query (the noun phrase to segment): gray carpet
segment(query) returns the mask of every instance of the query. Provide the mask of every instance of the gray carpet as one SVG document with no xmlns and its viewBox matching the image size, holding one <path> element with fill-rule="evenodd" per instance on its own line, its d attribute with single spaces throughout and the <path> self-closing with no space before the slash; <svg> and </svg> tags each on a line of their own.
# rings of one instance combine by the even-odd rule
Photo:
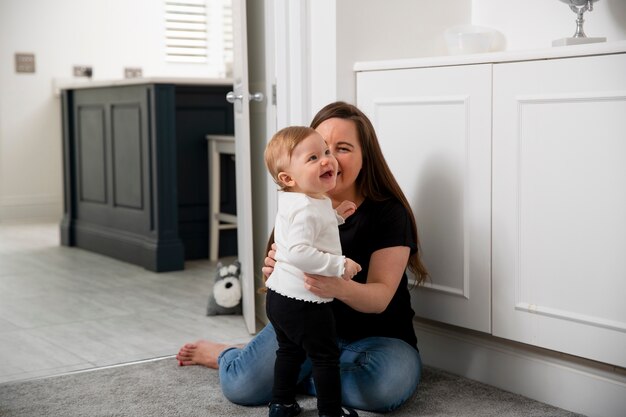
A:
<svg viewBox="0 0 626 417">
<path fill-rule="evenodd" d="M 197 366 L 180 368 L 173 357 L 160 360 L 35 380 L 0 384 L 0 417 L 86 416 L 119 417 L 125 416 L 142 417 L 215 416 L 267 416 L 267 407 L 243 407 L 232 404 L 221 393 L 217 371 Z M 396 417 L 413 416 L 521 416 L 525 417 L 540 416 L 577 416 L 572 413 L 488 386 L 427 367 L 424 371 L 421 385 L 415 397 L 401 409 L 387 415 Z M 299 401 L 303 409 L 302 417 L 317 416 L 314 397 L 300 397 Z M 360 416 L 368 417 L 381 415 L 367 412 L 359 412 Z"/>
</svg>

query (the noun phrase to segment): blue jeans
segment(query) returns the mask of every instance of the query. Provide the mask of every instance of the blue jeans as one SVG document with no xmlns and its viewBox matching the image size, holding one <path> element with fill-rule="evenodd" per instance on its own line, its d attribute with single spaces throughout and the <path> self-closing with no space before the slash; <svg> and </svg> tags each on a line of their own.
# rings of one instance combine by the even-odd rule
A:
<svg viewBox="0 0 626 417">
<path fill-rule="evenodd" d="M 380 337 L 371 337 L 351 342 L 338 341 L 340 349 L 340 365 L 343 405 L 358 409 L 376 412 L 387 412 L 397 408 L 410 398 L 416 389 L 420 379 L 422 367 L 420 355 L 413 347 L 399 339 Z M 235 404 L 255 406 L 267 404 L 271 401 L 277 343 L 274 328 L 269 324 L 242 349 L 230 348 L 221 353 L 218 359 L 221 387 L 226 398 Z M 308 358 L 302 366 L 299 377 L 299 381 L 306 394 L 315 395 L 315 390 L 311 375 L 311 363 Z"/>
</svg>

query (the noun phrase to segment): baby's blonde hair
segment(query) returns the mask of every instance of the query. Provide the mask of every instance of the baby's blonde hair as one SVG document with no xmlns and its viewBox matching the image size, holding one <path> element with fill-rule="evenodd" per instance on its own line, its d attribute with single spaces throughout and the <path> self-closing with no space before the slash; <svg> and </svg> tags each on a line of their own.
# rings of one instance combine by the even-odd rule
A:
<svg viewBox="0 0 626 417">
<path fill-rule="evenodd" d="M 288 168 L 292 154 L 296 146 L 308 137 L 317 132 L 310 127 L 300 126 L 290 126 L 282 129 L 275 134 L 273 136 L 267 145 L 265 150 L 264 157 L 266 166 L 270 174 L 282 191 L 287 188 L 282 184 L 278 178 L 278 174 Z"/>
</svg>

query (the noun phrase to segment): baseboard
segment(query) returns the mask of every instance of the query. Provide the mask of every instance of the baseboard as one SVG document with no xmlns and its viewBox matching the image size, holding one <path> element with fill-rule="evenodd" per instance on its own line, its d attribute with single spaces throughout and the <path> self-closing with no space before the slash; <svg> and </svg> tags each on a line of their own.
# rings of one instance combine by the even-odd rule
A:
<svg viewBox="0 0 626 417">
<path fill-rule="evenodd" d="M 33 195 L 29 196 L 6 196 L 0 197 L 0 221 L 48 220 L 53 221 L 60 221 L 63 209 L 61 196 L 51 195 Z"/>
<path fill-rule="evenodd" d="M 415 327 L 418 338 L 418 344 L 424 364 L 438 368 L 555 406 L 591 417 L 626 417 L 626 370 L 608 365 L 602 364 L 501 339 L 480 333 L 424 321 L 415 321 Z M 588 340 L 581 340 L 581 343 L 595 343 Z"/>
<path fill-rule="evenodd" d="M 181 242 L 177 237 L 166 239 L 155 233 L 144 234 L 134 233 L 124 230 L 77 220 L 71 221 L 64 219 L 61 229 L 62 245 L 76 246 L 83 249 L 111 257 L 126 262 L 141 266 L 153 272 L 164 272 L 184 270 L 184 248 Z"/>
</svg>

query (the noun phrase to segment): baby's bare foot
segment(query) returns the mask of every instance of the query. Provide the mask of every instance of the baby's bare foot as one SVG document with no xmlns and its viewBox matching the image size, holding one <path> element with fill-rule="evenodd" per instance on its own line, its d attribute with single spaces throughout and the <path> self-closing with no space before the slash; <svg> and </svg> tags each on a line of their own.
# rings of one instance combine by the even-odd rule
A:
<svg viewBox="0 0 626 417">
<path fill-rule="evenodd" d="M 184 345 L 176 356 L 180 366 L 196 365 L 200 365 L 215 369 L 218 368 L 217 358 L 229 345 L 204 340 L 200 340 L 193 343 L 188 343 Z"/>
</svg>

